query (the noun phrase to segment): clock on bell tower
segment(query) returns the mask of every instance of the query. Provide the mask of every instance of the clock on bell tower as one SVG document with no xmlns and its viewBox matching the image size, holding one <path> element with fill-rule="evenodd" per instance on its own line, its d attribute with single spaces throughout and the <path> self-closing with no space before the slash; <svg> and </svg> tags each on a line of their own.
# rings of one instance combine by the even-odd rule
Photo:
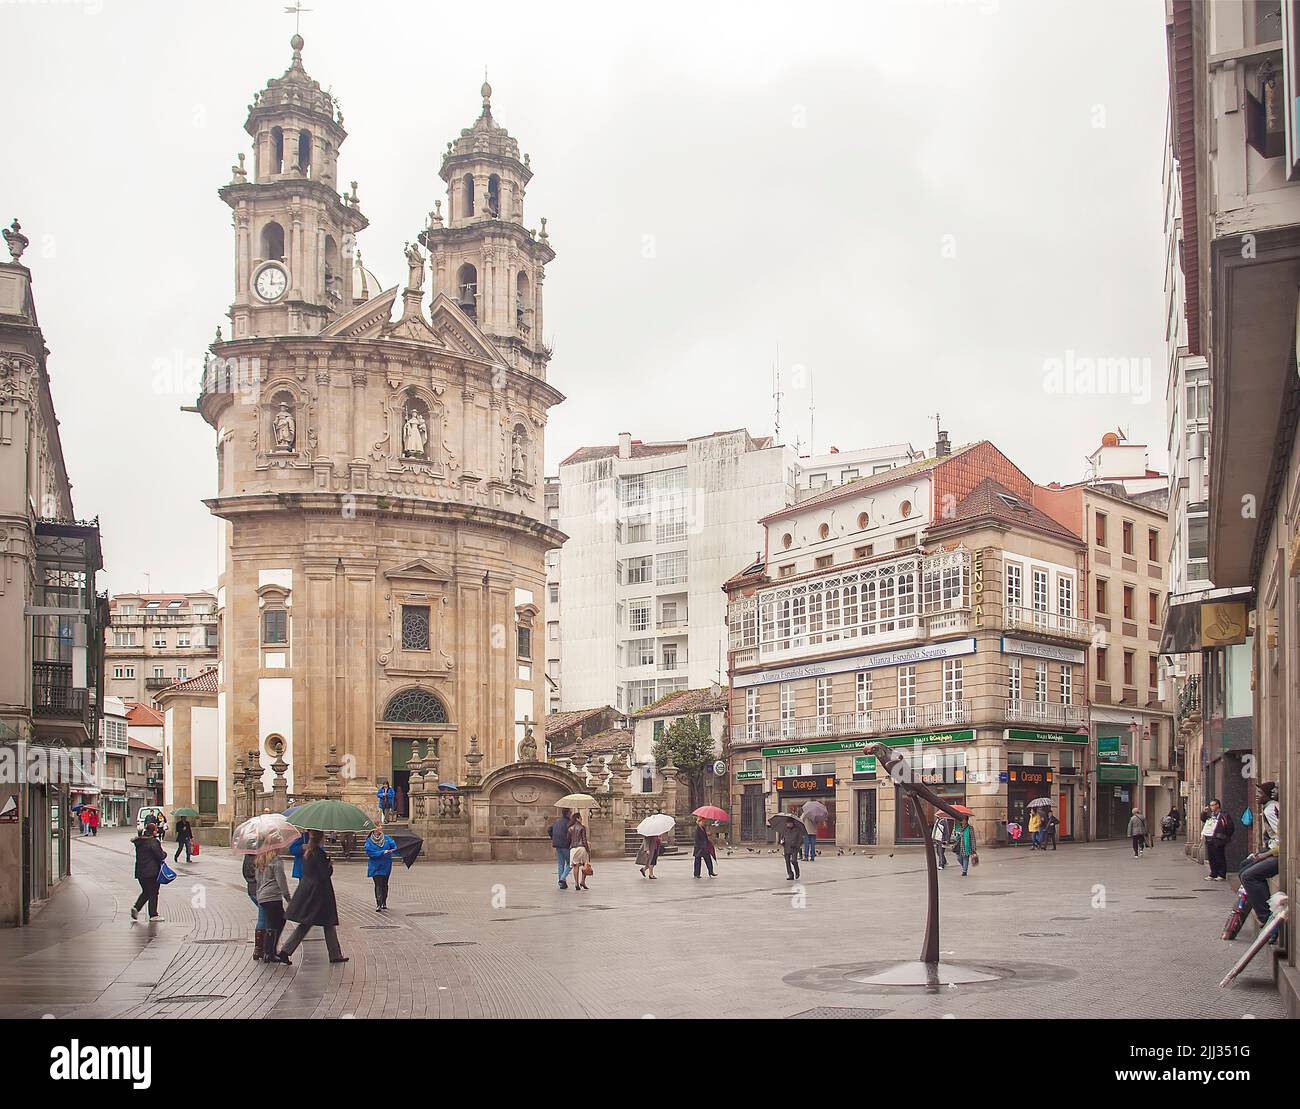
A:
<svg viewBox="0 0 1300 1109">
<path fill-rule="evenodd" d="M 271 78 L 250 106 L 245 128 L 255 142 L 251 176 L 242 153 L 220 195 L 232 209 L 235 232 L 235 289 L 230 311 L 233 339 L 283 335 L 320 334 L 332 318 L 354 306 L 353 269 L 357 234 L 369 223 L 359 210 L 355 181 L 351 192 L 341 197 L 336 189 L 338 152 L 346 137 L 342 114 L 332 96 L 307 74 L 302 63 L 303 38 L 295 33 L 290 43 L 293 52 L 290 66 L 280 78 Z"/>
</svg>

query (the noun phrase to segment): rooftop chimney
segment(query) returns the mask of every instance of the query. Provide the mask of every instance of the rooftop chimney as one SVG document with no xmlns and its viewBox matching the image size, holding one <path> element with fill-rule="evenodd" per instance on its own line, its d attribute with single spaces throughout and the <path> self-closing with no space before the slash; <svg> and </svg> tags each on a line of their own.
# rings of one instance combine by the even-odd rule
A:
<svg viewBox="0 0 1300 1109">
<path fill-rule="evenodd" d="M 619 433 L 619 448 L 618 455 L 620 459 L 629 459 L 631 455 L 632 438 L 630 433 L 626 432 Z"/>
<path fill-rule="evenodd" d="M 935 453 L 935 457 L 945 457 L 951 454 L 951 447 L 948 432 L 943 430 L 938 431 Z"/>
</svg>

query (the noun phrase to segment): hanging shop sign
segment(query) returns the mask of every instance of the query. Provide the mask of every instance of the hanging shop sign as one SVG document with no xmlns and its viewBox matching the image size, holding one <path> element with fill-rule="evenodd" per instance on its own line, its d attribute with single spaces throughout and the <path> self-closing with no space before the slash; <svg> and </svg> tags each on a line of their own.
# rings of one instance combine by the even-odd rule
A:
<svg viewBox="0 0 1300 1109">
<path fill-rule="evenodd" d="M 1247 635 L 1247 610 L 1245 602 L 1207 602 L 1200 606 L 1201 626 L 1201 648 L 1245 644 Z"/>
<path fill-rule="evenodd" d="M 816 794 L 834 793 L 835 789 L 835 778 L 832 774 L 828 776 L 818 775 L 809 775 L 774 779 L 774 785 L 777 793 Z"/>
<path fill-rule="evenodd" d="M 1008 728 L 1004 730 L 1004 740 L 1010 742 L 1041 742 L 1068 743 L 1086 745 L 1089 739 L 1088 735 L 1071 732 Z"/>
<path fill-rule="evenodd" d="M 1121 754 L 1121 738 L 1117 736 L 1099 736 L 1097 742 L 1097 753 L 1099 762 L 1119 763 Z"/>
<path fill-rule="evenodd" d="M 976 641 L 974 636 L 960 639 L 843 658 L 813 662 L 744 674 L 733 674 L 732 685 L 737 688 L 859 671 L 897 665 L 908 665 L 931 660 L 942 659 L 976 653 Z"/>
</svg>

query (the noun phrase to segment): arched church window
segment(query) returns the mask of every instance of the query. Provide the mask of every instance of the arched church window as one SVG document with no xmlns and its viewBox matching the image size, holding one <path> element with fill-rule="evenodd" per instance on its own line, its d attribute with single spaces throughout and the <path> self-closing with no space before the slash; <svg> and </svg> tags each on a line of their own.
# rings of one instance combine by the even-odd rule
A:
<svg viewBox="0 0 1300 1109">
<path fill-rule="evenodd" d="M 472 319 L 476 318 L 477 274 L 476 267 L 469 263 L 464 263 L 458 271 L 457 276 L 458 301 L 460 306 Z"/>
<path fill-rule="evenodd" d="M 529 305 L 530 286 L 528 277 L 525 271 L 520 270 L 517 276 L 516 285 L 515 313 L 517 326 L 524 327 L 527 323 L 527 312 Z"/>
<path fill-rule="evenodd" d="M 386 706 L 383 718 L 385 722 L 448 724 L 449 720 L 446 708 L 440 699 L 429 691 L 419 688 L 410 688 L 399 692 L 392 697 Z"/>
<path fill-rule="evenodd" d="M 272 128 L 271 135 L 271 173 L 280 174 L 284 169 L 284 139 L 283 130 L 277 126 Z"/>
<path fill-rule="evenodd" d="M 327 235 L 325 239 L 324 266 L 324 282 L 326 294 L 331 303 L 336 304 L 342 301 L 344 286 L 344 280 L 339 249 L 337 242 L 332 235 Z"/>
<path fill-rule="evenodd" d="M 489 176 L 487 193 L 488 213 L 491 217 L 498 218 L 500 214 L 500 197 L 501 187 L 500 178 L 494 174 Z"/>
<path fill-rule="evenodd" d="M 297 159 L 300 172 L 305 176 L 311 177 L 312 157 L 312 149 L 313 145 L 311 133 L 305 128 L 299 132 Z"/>
<path fill-rule="evenodd" d="M 275 260 L 284 261 L 284 229 L 278 222 L 272 221 L 263 226 L 261 238 L 261 256 L 263 260 Z"/>
<path fill-rule="evenodd" d="M 475 212 L 474 180 L 471 174 L 466 174 L 463 179 L 463 187 L 464 213 L 466 217 L 472 216 Z"/>
</svg>

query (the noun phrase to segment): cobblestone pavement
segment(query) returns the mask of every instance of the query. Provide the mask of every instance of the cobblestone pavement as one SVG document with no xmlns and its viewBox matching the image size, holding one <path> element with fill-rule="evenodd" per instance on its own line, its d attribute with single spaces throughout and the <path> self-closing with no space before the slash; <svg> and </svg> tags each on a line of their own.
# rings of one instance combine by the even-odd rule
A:
<svg viewBox="0 0 1300 1109">
<path fill-rule="evenodd" d="M 286 967 L 251 962 L 254 915 L 233 855 L 210 848 L 162 892 L 160 924 L 133 923 L 127 913 L 137 894 L 128 831 L 112 830 L 74 844 L 72 876 L 26 928 L 0 932 L 0 1016 L 160 1017 L 697 1017 L 891 1016 L 904 1017 L 1280 1017 L 1283 1011 L 1263 952 L 1232 989 L 1216 987 L 1255 931 L 1252 922 L 1232 945 L 1219 939 L 1236 884 L 1208 882 L 1177 845 L 1158 845 L 1136 861 L 1125 844 L 1064 845 L 1058 852 L 988 851 L 967 879 L 954 864 L 941 874 L 943 961 L 996 968 L 998 984 L 943 989 L 939 994 L 891 993 L 853 978 L 919 953 L 924 911 L 924 858 L 918 851 L 822 858 L 804 866 L 802 883 L 788 883 L 780 855 L 740 853 L 721 858 L 717 879 L 692 879 L 689 858 L 664 858 L 656 882 L 643 881 L 631 861 L 597 859 L 589 893 L 557 890 L 553 864 L 419 864 L 393 873 L 389 913 L 376 914 L 364 864 L 336 864 L 341 940 L 350 963 L 330 966 L 317 930 Z"/>
</svg>

